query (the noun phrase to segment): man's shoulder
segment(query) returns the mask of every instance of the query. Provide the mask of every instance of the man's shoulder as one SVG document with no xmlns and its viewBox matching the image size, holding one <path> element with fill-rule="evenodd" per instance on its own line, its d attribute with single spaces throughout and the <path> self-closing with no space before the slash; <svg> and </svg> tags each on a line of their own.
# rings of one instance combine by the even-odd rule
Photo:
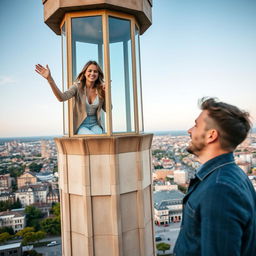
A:
<svg viewBox="0 0 256 256">
<path fill-rule="evenodd" d="M 210 186 L 214 189 L 220 189 L 220 187 L 226 187 L 227 190 L 231 190 L 237 194 L 238 195 L 244 195 L 248 194 L 248 192 L 252 190 L 252 185 L 249 179 L 242 169 L 236 164 L 235 163 L 227 166 L 219 167 L 212 176 L 213 177 L 208 177 L 211 179 Z"/>
</svg>

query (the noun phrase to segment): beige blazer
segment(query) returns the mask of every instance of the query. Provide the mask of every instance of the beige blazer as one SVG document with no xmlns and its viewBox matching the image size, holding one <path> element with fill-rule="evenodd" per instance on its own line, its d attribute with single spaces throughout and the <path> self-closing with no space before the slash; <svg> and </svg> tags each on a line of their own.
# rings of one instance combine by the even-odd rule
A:
<svg viewBox="0 0 256 256">
<path fill-rule="evenodd" d="M 66 91 L 61 93 L 60 97 L 62 101 L 65 101 L 71 99 L 72 97 L 76 98 L 73 100 L 73 127 L 74 133 L 77 133 L 77 131 L 82 122 L 84 121 L 87 116 L 86 105 L 86 93 L 84 89 L 83 90 L 82 85 L 80 82 L 76 82 Z M 105 112 L 106 111 L 105 106 L 105 100 L 100 97 L 99 98 L 99 105 L 97 111 L 97 116 L 98 124 L 102 127 L 101 123 L 100 114 L 102 108 Z"/>
</svg>

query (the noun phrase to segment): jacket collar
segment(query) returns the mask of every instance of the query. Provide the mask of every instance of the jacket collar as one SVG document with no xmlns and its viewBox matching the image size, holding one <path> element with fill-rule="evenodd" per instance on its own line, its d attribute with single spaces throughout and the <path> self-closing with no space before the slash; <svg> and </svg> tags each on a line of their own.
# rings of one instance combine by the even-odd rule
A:
<svg viewBox="0 0 256 256">
<path fill-rule="evenodd" d="M 236 162 L 234 160 L 233 152 L 229 153 L 226 153 L 218 156 L 209 160 L 200 167 L 199 168 L 197 171 L 196 175 L 199 179 L 201 181 L 205 179 L 208 175 L 218 168 L 225 165 Z"/>
</svg>

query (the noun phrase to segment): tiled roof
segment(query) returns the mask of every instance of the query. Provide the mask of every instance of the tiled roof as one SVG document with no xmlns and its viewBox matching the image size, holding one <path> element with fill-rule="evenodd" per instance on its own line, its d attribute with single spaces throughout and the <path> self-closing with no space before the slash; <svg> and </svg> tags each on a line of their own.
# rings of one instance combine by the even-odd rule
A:
<svg viewBox="0 0 256 256">
<path fill-rule="evenodd" d="M 178 190 L 164 190 L 160 191 L 156 191 L 153 193 L 154 203 L 154 207 L 159 210 L 162 210 L 167 209 L 167 206 L 181 201 L 184 197 L 185 195 L 181 192 Z"/>
<path fill-rule="evenodd" d="M 10 211 L 3 211 L 5 212 L 0 212 L 0 217 L 6 216 L 10 215 L 16 217 L 23 217 L 26 215 L 20 212 Z"/>
</svg>

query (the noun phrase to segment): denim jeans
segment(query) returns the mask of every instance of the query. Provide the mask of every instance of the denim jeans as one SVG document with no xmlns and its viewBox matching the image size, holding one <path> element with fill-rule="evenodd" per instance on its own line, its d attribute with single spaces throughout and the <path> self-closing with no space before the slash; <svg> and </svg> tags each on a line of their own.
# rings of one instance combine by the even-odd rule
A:
<svg viewBox="0 0 256 256">
<path fill-rule="evenodd" d="M 77 133 L 78 135 L 85 134 L 102 134 L 103 132 L 102 128 L 99 125 L 97 120 L 97 116 L 95 115 L 90 115 L 92 116 L 87 116 L 80 126 Z"/>
</svg>

